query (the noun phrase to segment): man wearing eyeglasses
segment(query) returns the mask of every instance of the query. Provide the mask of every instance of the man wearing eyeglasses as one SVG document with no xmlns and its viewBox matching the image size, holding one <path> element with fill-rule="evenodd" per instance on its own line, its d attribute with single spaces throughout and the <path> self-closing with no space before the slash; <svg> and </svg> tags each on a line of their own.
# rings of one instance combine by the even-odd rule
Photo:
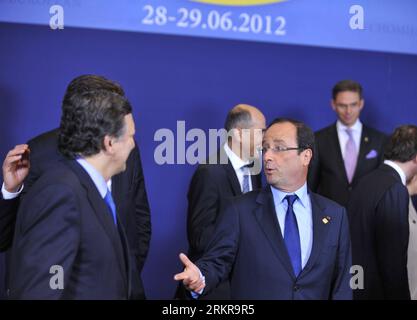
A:
<svg viewBox="0 0 417 320">
<path fill-rule="evenodd" d="M 309 164 L 313 156 L 314 144 L 314 133 L 303 123 L 289 119 L 275 119 L 267 129 L 262 141 L 263 157 L 263 166 L 268 186 L 261 190 L 250 192 L 232 200 L 220 214 L 219 221 L 207 250 L 202 258 L 193 263 L 184 254 L 180 254 L 180 258 L 185 267 L 183 272 L 175 275 L 174 279 L 182 282 L 194 298 L 203 297 L 225 279 L 230 278 L 232 299 L 281 299 L 285 300 L 322 299 L 352 299 L 352 291 L 349 285 L 351 260 L 351 252 L 348 221 L 345 209 L 336 203 L 308 190 L 306 183 Z"/>
<path fill-rule="evenodd" d="M 360 178 L 378 167 L 383 162 L 383 147 L 386 140 L 385 134 L 363 124 L 359 118 L 364 106 L 364 101 L 362 93 L 362 86 L 357 82 L 350 80 L 344 80 L 337 83 L 333 88 L 331 105 L 338 118 L 337 122 L 321 130 L 316 133 L 316 155 L 309 173 L 309 187 L 314 191 L 337 202 L 343 206 L 347 206 L 351 192 L 356 186 Z"/>
<path fill-rule="evenodd" d="M 202 256 L 213 233 L 220 210 L 227 198 L 238 196 L 253 190 L 261 188 L 260 164 L 258 151 L 262 142 L 262 134 L 266 127 L 265 118 L 261 111 L 253 106 L 245 104 L 238 104 L 229 111 L 225 123 L 225 129 L 229 134 L 227 142 L 219 148 L 218 152 L 209 158 L 206 164 L 200 164 L 196 170 L 191 180 L 188 195 L 187 231 L 189 246 L 188 253 L 191 259 L 197 259 Z M 221 300 L 230 299 L 230 288 L 228 280 L 224 282 L 203 299 L 212 300 Z M 180 286 L 175 296 L 181 299 L 187 297 Z"/>
</svg>

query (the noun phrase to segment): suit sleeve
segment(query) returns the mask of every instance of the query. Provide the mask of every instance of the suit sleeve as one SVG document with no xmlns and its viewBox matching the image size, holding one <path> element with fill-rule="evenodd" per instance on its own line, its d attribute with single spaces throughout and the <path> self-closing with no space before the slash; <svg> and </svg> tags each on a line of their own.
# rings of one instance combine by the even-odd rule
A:
<svg viewBox="0 0 417 320">
<path fill-rule="evenodd" d="M 376 255 L 378 267 L 384 288 L 384 298 L 389 300 L 396 299 L 410 299 L 408 283 L 407 264 L 407 258 L 409 234 L 408 213 L 408 208 L 409 200 L 408 193 L 402 185 L 396 184 L 386 192 L 384 196 L 379 202 L 376 209 L 375 218 L 376 244 Z"/>
<path fill-rule="evenodd" d="M 15 299 L 56 299 L 65 298 L 66 286 L 69 278 L 73 273 L 73 265 L 80 241 L 80 217 L 77 205 L 77 199 L 69 187 L 62 185 L 50 185 L 39 192 L 30 195 L 31 199 L 25 198 L 19 211 L 12 251 L 10 287 L 10 298 Z M 63 283 L 63 289 L 52 289 L 51 285 L 60 279 L 52 277 L 59 274 Z M 58 266 L 63 272 L 51 270 L 54 266 Z"/>
<path fill-rule="evenodd" d="M 0 194 L 0 252 L 8 249 L 11 245 L 13 238 L 14 230 L 16 219 L 17 212 L 19 204 L 20 197 L 14 199 L 8 200 L 4 200 Z"/>
<path fill-rule="evenodd" d="M 43 160 L 37 158 L 37 157 L 40 152 L 38 145 L 33 143 L 32 140 L 27 142 L 31 151 L 30 159 L 30 169 L 28 175 L 24 181 L 24 187 L 22 191 L 21 196 L 23 197 L 27 194 L 30 189 L 40 177 L 42 173 L 41 169 L 38 164 L 38 163 Z"/>
<path fill-rule="evenodd" d="M 150 209 L 146 189 L 144 176 L 142 166 L 139 150 L 137 147 L 131 152 L 134 152 L 135 159 L 135 163 L 134 165 L 135 169 L 134 182 L 136 190 L 135 197 L 135 216 L 137 235 L 137 239 L 139 239 L 139 243 L 137 251 L 135 254 L 138 267 L 140 273 L 145 263 L 146 258 L 148 254 L 151 236 L 151 220 Z"/>
<path fill-rule="evenodd" d="M 213 233 L 218 213 L 220 202 L 218 194 L 218 188 L 207 166 L 202 166 L 197 168 L 190 184 L 188 195 L 188 204 L 187 229 L 188 239 L 191 251 L 201 254 L 204 252 Z"/>
<path fill-rule="evenodd" d="M 203 257 L 196 262 L 196 264 L 205 277 L 206 285 L 203 295 L 209 294 L 220 283 L 228 279 L 233 266 L 238 249 L 240 232 L 239 214 L 232 200 L 229 200 L 220 213 L 216 227 Z"/>
<path fill-rule="evenodd" d="M 347 217 L 346 210 L 342 207 L 342 217 L 340 230 L 339 237 L 339 243 L 337 257 L 337 261 L 335 267 L 335 271 L 333 283 L 332 287 L 331 300 L 352 300 L 353 295 L 352 290 L 350 286 L 350 267 L 352 266 L 351 243 L 350 239 L 348 219 Z"/>
<path fill-rule="evenodd" d="M 8 249 L 12 244 L 14 232 L 15 223 L 20 201 L 27 193 L 32 186 L 39 178 L 41 174 L 41 170 L 37 164 L 38 162 L 32 156 L 30 160 L 31 166 L 28 175 L 24 181 L 24 186 L 22 191 L 18 198 L 11 200 L 5 200 L 0 197 L 0 251 L 4 251 Z M 28 143 L 32 153 L 36 154 L 37 147 L 30 140 Z"/>
</svg>

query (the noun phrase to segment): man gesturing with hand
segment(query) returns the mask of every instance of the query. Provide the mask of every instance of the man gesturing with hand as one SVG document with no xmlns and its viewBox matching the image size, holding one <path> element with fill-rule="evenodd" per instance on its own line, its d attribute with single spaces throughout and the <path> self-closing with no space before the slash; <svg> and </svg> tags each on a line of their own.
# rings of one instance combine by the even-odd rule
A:
<svg viewBox="0 0 417 320">
<path fill-rule="evenodd" d="M 184 271 L 176 275 L 174 279 L 182 282 L 194 298 L 208 294 L 221 282 L 230 279 L 231 299 L 249 300 L 254 299 L 312 300 L 343 299 L 352 299 L 352 291 L 349 285 L 351 260 L 351 249 L 347 216 L 344 208 L 334 202 L 308 190 L 306 181 L 309 165 L 313 155 L 314 145 L 314 134 L 305 124 L 294 120 L 280 118 L 273 121 L 266 131 L 262 142 L 263 166 L 268 186 L 261 190 L 249 192 L 230 201 L 220 213 L 216 227 L 204 255 L 193 264 L 185 255 L 181 254 L 180 259 L 185 266 Z"/>
<path fill-rule="evenodd" d="M 197 266 L 191 262 L 185 254 L 181 253 L 179 257 L 184 266 L 183 272 L 177 274 L 173 277 L 177 281 L 182 281 L 183 285 L 190 291 L 194 292 L 197 295 L 201 293 L 205 287 L 205 280 Z"/>
<path fill-rule="evenodd" d="M 14 228 L 14 216 L 19 203 L 19 194 L 23 187 L 23 182 L 29 172 L 30 167 L 29 156 L 30 151 L 28 144 L 21 144 L 16 146 L 8 152 L 2 165 L 3 181 L 0 199 L 0 251 L 6 250 L 9 246 L 11 241 Z"/>
</svg>

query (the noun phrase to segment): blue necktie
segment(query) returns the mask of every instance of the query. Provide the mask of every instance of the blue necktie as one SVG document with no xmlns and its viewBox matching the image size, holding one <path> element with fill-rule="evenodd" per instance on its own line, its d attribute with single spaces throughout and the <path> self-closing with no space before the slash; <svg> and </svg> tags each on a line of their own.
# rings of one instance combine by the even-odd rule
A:
<svg viewBox="0 0 417 320">
<path fill-rule="evenodd" d="M 115 225 L 117 225 L 116 209 L 115 204 L 112 197 L 111 193 L 108 189 L 104 199 L 106 203 L 112 214 L 112 217 Z"/>
<path fill-rule="evenodd" d="M 298 199 L 297 195 L 288 195 L 283 199 L 286 199 L 288 203 L 288 207 L 285 219 L 284 239 L 287 249 L 293 268 L 295 276 L 298 276 L 301 271 L 301 249 L 299 233 L 297 222 L 294 212 L 293 207 L 294 202 Z"/>
</svg>

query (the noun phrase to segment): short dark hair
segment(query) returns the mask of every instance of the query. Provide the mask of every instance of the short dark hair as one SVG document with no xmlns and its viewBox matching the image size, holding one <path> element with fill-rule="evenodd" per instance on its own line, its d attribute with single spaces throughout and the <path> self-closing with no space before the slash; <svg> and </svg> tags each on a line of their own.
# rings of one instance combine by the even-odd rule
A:
<svg viewBox="0 0 417 320">
<path fill-rule="evenodd" d="M 64 96 L 62 105 L 63 107 L 71 105 L 70 99 L 76 94 L 80 94 L 84 92 L 99 90 L 106 90 L 120 95 L 125 96 L 123 88 L 117 83 L 102 76 L 89 74 L 85 74 L 87 75 L 82 75 L 75 78 L 68 84 L 65 95 Z"/>
<path fill-rule="evenodd" d="M 314 154 L 315 142 L 314 133 L 311 128 L 304 123 L 303 122 L 288 118 L 276 118 L 268 126 L 267 130 L 272 126 L 276 124 L 283 123 L 287 122 L 292 124 L 296 127 L 297 139 L 297 143 L 299 148 L 298 153 L 299 155 L 303 151 L 307 149 L 311 149 Z"/>
<path fill-rule="evenodd" d="M 333 87 L 332 92 L 332 97 L 334 101 L 339 93 L 341 92 L 350 91 L 355 92 L 359 94 L 360 99 L 362 99 L 362 94 L 363 90 L 361 85 L 357 82 L 352 80 L 343 80 L 339 82 Z"/>
<path fill-rule="evenodd" d="M 247 109 L 239 107 L 235 107 L 230 110 L 227 115 L 224 127 L 228 132 L 232 129 L 239 127 L 248 127 L 251 125 L 252 121 L 251 114 Z"/>
<path fill-rule="evenodd" d="M 388 160 L 397 161 L 402 163 L 407 162 L 411 160 L 416 157 L 417 153 L 417 126 L 413 125 L 403 125 L 396 128 L 392 135 L 391 135 L 385 148 L 384 157 Z"/>
<path fill-rule="evenodd" d="M 115 137 L 119 137 L 124 134 L 125 126 L 124 117 L 132 112 L 131 106 L 126 98 L 116 93 L 105 90 L 98 90 L 79 93 L 73 92 L 64 103 L 59 131 L 58 142 L 58 149 L 67 158 L 73 159 L 79 156 L 91 156 L 100 152 L 103 148 L 104 137 L 107 135 Z"/>
</svg>

